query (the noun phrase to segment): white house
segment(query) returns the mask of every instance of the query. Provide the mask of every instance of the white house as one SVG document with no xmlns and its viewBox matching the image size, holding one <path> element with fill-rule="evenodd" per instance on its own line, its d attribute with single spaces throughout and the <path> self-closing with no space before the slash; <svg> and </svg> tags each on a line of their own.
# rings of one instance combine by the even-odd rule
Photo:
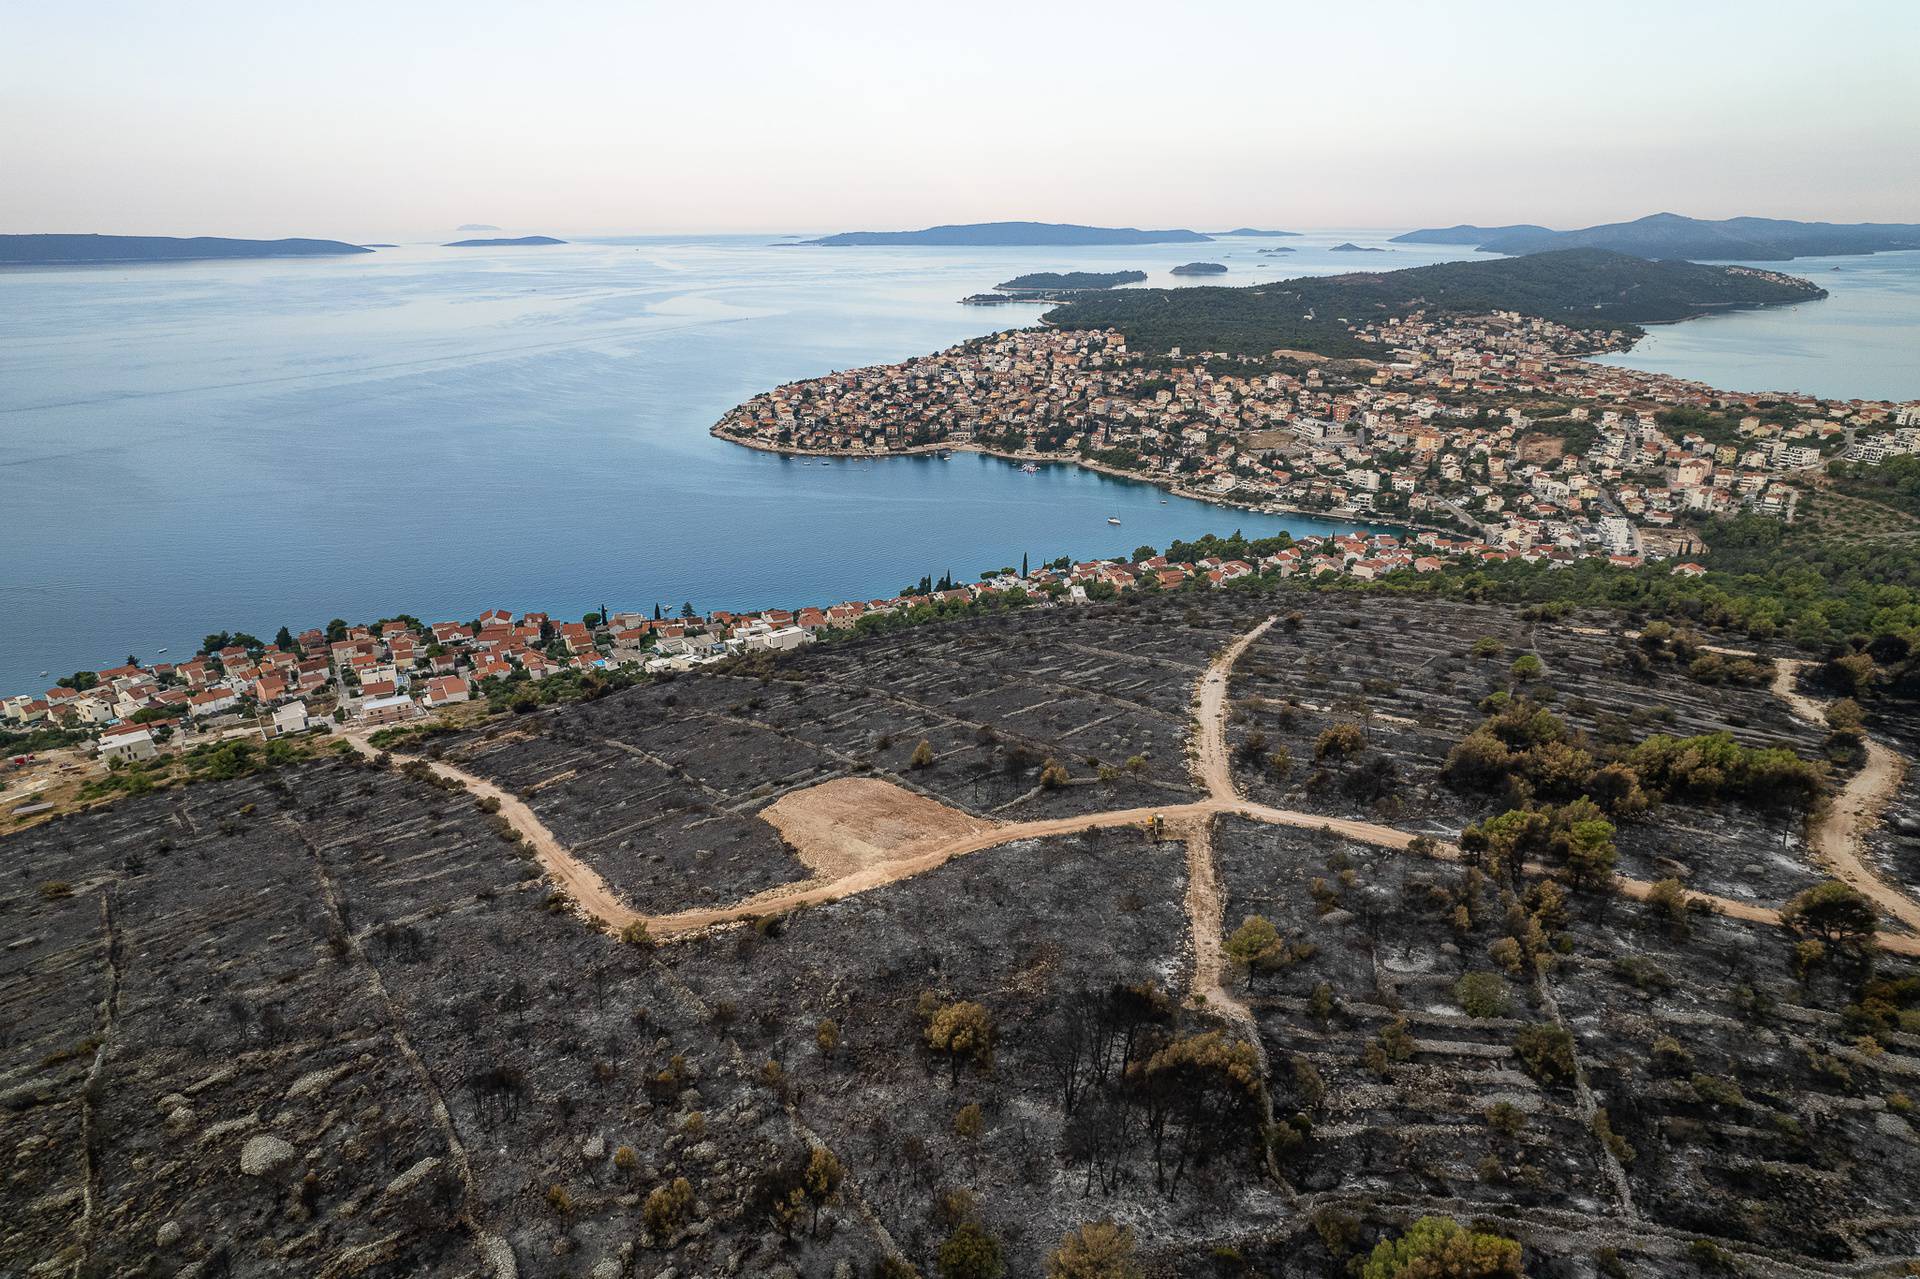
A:
<svg viewBox="0 0 1920 1279">
<path fill-rule="evenodd" d="M 146 725 L 121 725 L 104 733 L 99 742 L 99 756 L 106 763 L 129 760 L 140 761 L 153 758 L 157 753 L 157 747 Z"/>
<path fill-rule="evenodd" d="M 749 650 L 790 651 L 815 640 L 813 634 L 798 626 L 787 626 L 745 636 L 745 645 Z"/>
<path fill-rule="evenodd" d="M 418 708 L 411 698 L 402 693 L 365 701 L 360 705 L 359 714 L 362 722 L 372 724 L 390 723 L 411 718 L 417 713 Z"/>
<path fill-rule="evenodd" d="M 275 737 L 306 732 L 310 722 L 307 707 L 303 701 L 293 701 L 274 708 L 269 735 Z"/>
<path fill-rule="evenodd" d="M 216 715 L 233 709 L 238 703 L 238 699 L 233 690 L 222 687 L 215 687 L 193 694 L 189 700 L 190 711 L 195 716 L 203 716 Z"/>
</svg>

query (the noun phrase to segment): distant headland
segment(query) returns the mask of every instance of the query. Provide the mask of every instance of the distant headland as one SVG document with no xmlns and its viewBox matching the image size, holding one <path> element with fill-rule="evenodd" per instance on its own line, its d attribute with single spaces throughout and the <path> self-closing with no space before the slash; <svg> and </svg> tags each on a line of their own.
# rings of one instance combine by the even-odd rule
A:
<svg viewBox="0 0 1920 1279">
<path fill-rule="evenodd" d="M 1260 357 L 1282 348 L 1337 358 L 1378 358 L 1381 348 L 1355 336 L 1354 327 L 1423 312 L 1429 317 L 1517 312 L 1582 329 L 1621 330 L 1723 311 L 1798 303 L 1825 297 L 1826 291 L 1805 280 L 1753 268 L 1650 260 L 1612 252 L 1587 249 L 1266 282 L 1246 287 L 1145 288 L 1075 293 L 1041 319 L 1058 330 L 1119 330 L 1133 350 L 1161 353 L 1174 347 Z"/>
<path fill-rule="evenodd" d="M 1598 225 L 1568 232 L 1527 224 L 1487 228 L 1465 224 L 1445 228 L 1417 230 L 1393 238 L 1398 242 L 1473 246 L 1485 252 L 1520 255 L 1559 249 L 1596 248 L 1656 259 L 1743 261 L 1781 261 L 1803 256 L 1851 255 L 1920 248 L 1920 224 L 1842 224 L 1745 217 L 1707 221 L 1669 213 L 1658 213 L 1632 221 Z"/>
<path fill-rule="evenodd" d="M 1301 233 L 1282 230 L 1266 230 L 1243 227 L 1232 230 L 1207 233 L 1212 238 L 1254 237 L 1298 237 Z"/>
<path fill-rule="evenodd" d="M 843 247 L 848 246 L 913 245 L 976 247 L 1085 245 L 1120 245 L 1206 242 L 1212 237 L 1186 229 L 1146 230 L 1032 222 L 995 222 L 987 223 L 942 225 L 915 231 L 885 232 L 849 232 L 798 242 L 799 246 Z"/>
<path fill-rule="evenodd" d="M 1149 278 L 1144 271 L 1134 270 L 1108 272 L 1039 272 L 1021 275 L 996 285 L 996 289 L 1009 292 L 1048 292 L 1083 289 L 1105 289 L 1124 284 L 1141 282 Z"/>
<path fill-rule="evenodd" d="M 330 240 L 296 238 L 259 240 L 218 237 L 174 237 L 83 234 L 0 234 L 0 265 L 58 265 L 327 256 L 358 254 L 372 251 L 363 246 Z"/>
<path fill-rule="evenodd" d="M 562 245 L 569 242 L 557 238 L 536 235 L 521 237 L 466 239 L 447 243 L 441 247 L 477 247 Z"/>
</svg>

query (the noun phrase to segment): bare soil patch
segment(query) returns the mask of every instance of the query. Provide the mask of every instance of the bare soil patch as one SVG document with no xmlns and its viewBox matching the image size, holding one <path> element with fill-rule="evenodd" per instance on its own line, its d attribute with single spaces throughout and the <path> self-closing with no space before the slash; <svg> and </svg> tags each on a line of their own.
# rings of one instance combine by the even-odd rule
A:
<svg viewBox="0 0 1920 1279">
<path fill-rule="evenodd" d="M 1522 462 L 1537 463 L 1544 463 L 1556 460 L 1564 454 L 1566 443 L 1561 437 L 1541 434 L 1533 434 L 1522 437 L 1517 448 Z"/>
<path fill-rule="evenodd" d="M 953 839 L 991 830 L 994 825 L 878 778 L 841 778 L 788 794 L 759 814 L 795 849 L 801 861 L 820 879 L 836 879 L 887 863 L 904 860 Z"/>
</svg>

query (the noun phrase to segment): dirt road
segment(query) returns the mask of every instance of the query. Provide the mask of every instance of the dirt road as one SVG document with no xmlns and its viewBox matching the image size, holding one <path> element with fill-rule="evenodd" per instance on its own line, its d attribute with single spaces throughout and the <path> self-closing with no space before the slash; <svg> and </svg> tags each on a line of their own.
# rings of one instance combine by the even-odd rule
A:
<svg viewBox="0 0 1920 1279">
<path fill-rule="evenodd" d="M 1239 798 L 1231 778 L 1231 762 L 1226 740 L 1229 703 L 1228 695 L 1232 668 L 1244 651 L 1270 628 L 1276 619 L 1270 617 L 1228 645 L 1212 660 L 1200 680 L 1195 699 L 1196 738 L 1193 771 L 1208 795 L 1218 800 L 1233 800 Z"/>
<path fill-rule="evenodd" d="M 1016 842 L 1131 827 L 1150 832 L 1157 819 L 1165 833 L 1186 843 L 1189 866 L 1186 906 L 1194 937 L 1193 991 L 1223 1015 L 1246 1021 L 1248 1013 L 1226 990 L 1221 942 L 1223 903 L 1211 855 L 1212 822 L 1227 814 L 1266 824 L 1325 831 L 1357 842 L 1405 852 L 1420 836 L 1380 824 L 1266 806 L 1243 799 L 1234 788 L 1226 736 L 1229 679 L 1234 662 L 1274 623 L 1271 617 L 1224 648 L 1209 664 L 1196 689 L 1194 773 L 1207 798 L 1184 803 L 1023 822 L 987 823 L 914 795 L 911 807 L 893 798 L 888 821 L 865 831 L 852 861 L 808 860 L 817 877 L 774 888 L 734 904 L 656 915 L 641 914 L 622 901 L 593 869 L 575 857 L 519 799 L 484 779 L 442 761 L 424 761 L 435 774 L 462 782 L 475 797 L 499 800 L 499 810 L 584 914 L 615 931 L 642 921 L 656 939 L 683 938 L 744 920 L 849 897 L 936 869 L 954 858 Z M 1859 840 L 1897 788 L 1906 764 L 1897 753 L 1869 739 L 1867 764 L 1843 789 L 1813 831 L 1816 856 L 1897 919 L 1920 932 L 1920 906 L 1877 878 L 1858 855 Z M 1779 910 L 1737 899 L 1690 891 L 1689 897 L 1730 918 L 1778 926 Z M 1825 708 L 1793 687 L 1799 663 L 1783 663 L 1773 689 L 1799 716 L 1818 723 Z M 825 783 L 834 790 L 823 807 L 796 802 L 794 815 L 812 826 L 833 814 L 855 791 L 841 783 Z M 1920 956 L 1920 936 L 1882 932 L 1879 944 L 1891 953 Z M 1654 889 L 1649 881 L 1615 877 L 1614 888 L 1627 897 L 1644 901 Z M 1458 860 L 1456 844 L 1428 839 L 1423 851 L 1441 860 Z M 356 733 L 344 739 L 370 758 L 381 753 Z M 390 755 L 397 765 L 413 757 Z"/>
<path fill-rule="evenodd" d="M 479 799 L 498 800 L 500 814 L 527 843 L 554 882 L 573 899 L 584 914 L 616 931 L 644 917 L 623 903 L 597 872 L 578 859 L 556 838 L 520 799 L 481 777 L 441 761 L 422 760 L 435 775 L 463 783 L 469 793 Z M 383 752 L 356 733 L 342 735 L 356 751 L 375 759 Z M 388 753 L 394 766 L 402 766 L 419 757 Z"/>
<path fill-rule="evenodd" d="M 1866 761 L 1833 798 L 1811 833 L 1811 845 L 1816 861 L 1833 875 L 1869 897 L 1884 912 L 1920 933 L 1920 905 L 1880 878 L 1861 855 L 1864 833 L 1875 825 L 1902 782 L 1907 764 L 1903 757 L 1870 736 L 1866 740 Z M 1796 716 L 1814 725 L 1824 724 L 1827 705 L 1798 691 L 1797 676 L 1809 663 L 1802 661 L 1778 661 L 1772 690 Z"/>
</svg>

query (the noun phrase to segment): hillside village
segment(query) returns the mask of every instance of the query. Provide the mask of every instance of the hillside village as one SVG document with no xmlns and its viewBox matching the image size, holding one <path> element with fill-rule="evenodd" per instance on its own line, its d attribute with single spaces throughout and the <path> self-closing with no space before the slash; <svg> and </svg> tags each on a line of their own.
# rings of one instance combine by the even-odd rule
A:
<svg viewBox="0 0 1920 1279">
<path fill-rule="evenodd" d="M 1269 511 L 1308 511 L 1453 528 L 1511 552 L 1660 557 L 1686 550 L 1685 521 L 1748 510 L 1792 520 L 1799 495 L 1788 478 L 1837 458 L 1871 463 L 1920 451 L 1920 406 L 1721 391 L 1681 379 L 1602 365 L 1580 357 L 1629 347 L 1630 331 L 1581 329 L 1517 314 L 1432 318 L 1419 313 L 1358 328 L 1354 336 L 1381 349 L 1379 361 L 1337 362 L 1280 350 L 1264 361 L 1205 352 L 1152 357 L 1132 352 L 1119 332 L 1028 330 L 1003 333 L 897 365 L 853 370 L 780 387 L 737 407 L 713 428 L 714 435 L 750 446 L 806 454 L 855 456 L 971 447 L 1020 459 L 1069 461 L 1166 485 L 1184 496 Z"/>
<path fill-rule="evenodd" d="M 811 607 L 657 617 L 637 612 L 590 614 L 580 622 L 558 622 L 545 613 L 489 610 L 470 622 L 421 623 L 409 617 L 353 627 L 340 620 L 268 643 L 243 635 L 227 637 L 186 661 L 127 664 L 69 676 L 40 693 L 0 697 L 0 731 L 51 729 L 84 736 L 104 763 L 143 761 L 189 741 L 240 735 L 274 739 L 340 726 L 371 729 L 417 720 L 480 698 L 511 704 L 516 690 L 568 672 L 676 673 L 754 652 L 783 652 L 917 607 L 985 603 L 1045 607 L 1111 599 L 1123 590 L 1216 589 L 1257 574 L 1281 577 L 1335 575 L 1366 582 L 1397 572 L 1436 573 L 1451 563 L 1564 562 L 1571 554 L 1551 549 L 1512 549 L 1423 530 L 1409 538 L 1383 532 L 1304 538 L 1251 558 L 1056 560 L 1042 566 L 990 573 L 980 580 L 887 597 Z M 1701 574 L 1701 565 L 1676 566 L 1675 573 Z"/>
</svg>

